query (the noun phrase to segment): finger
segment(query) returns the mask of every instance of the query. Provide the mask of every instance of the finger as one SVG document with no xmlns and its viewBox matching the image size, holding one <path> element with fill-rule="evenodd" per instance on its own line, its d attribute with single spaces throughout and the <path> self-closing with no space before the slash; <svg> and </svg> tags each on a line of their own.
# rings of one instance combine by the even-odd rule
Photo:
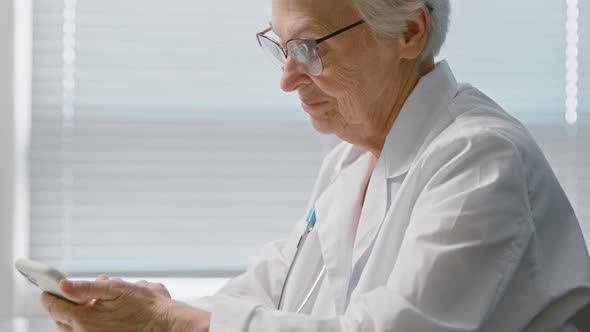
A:
<svg viewBox="0 0 590 332">
<path fill-rule="evenodd" d="M 98 276 L 95 281 L 106 281 L 110 280 L 110 278 L 109 276 L 105 274 L 102 274 Z M 96 305 L 96 303 L 100 300 L 93 299 L 88 302 L 92 305 Z"/>
<path fill-rule="evenodd" d="M 72 332 L 74 331 L 72 327 L 63 323 L 56 321 L 55 323 L 57 328 L 59 332 Z"/>
<path fill-rule="evenodd" d="M 137 281 L 135 284 L 142 287 L 149 287 L 150 285 L 150 283 L 145 280 L 139 280 L 141 281 Z"/>
<path fill-rule="evenodd" d="M 94 299 L 103 300 L 113 300 L 121 296 L 126 286 L 124 282 L 118 280 L 98 281 L 93 282 L 85 281 L 71 281 L 64 279 L 60 281 L 60 288 L 67 297 L 78 302 L 85 303 Z"/>
<path fill-rule="evenodd" d="M 108 281 L 110 279 L 107 275 L 103 274 L 101 275 L 99 275 L 96 279 L 96 281 Z"/>
<path fill-rule="evenodd" d="M 135 285 L 142 287 L 144 287 L 152 291 L 168 298 L 172 298 L 169 292 L 165 286 L 161 283 L 155 283 L 149 282 L 145 280 L 140 280 L 135 283 Z"/>
<path fill-rule="evenodd" d="M 160 294 L 167 297 L 167 298 L 171 298 L 171 295 L 165 285 L 161 283 L 153 283 L 149 285 L 150 288 Z"/>
<path fill-rule="evenodd" d="M 44 291 L 41 295 L 41 303 L 44 308 L 51 318 L 57 322 L 68 325 L 72 325 L 72 321 L 74 314 L 76 310 L 75 305 L 66 300 L 65 300 Z"/>
</svg>

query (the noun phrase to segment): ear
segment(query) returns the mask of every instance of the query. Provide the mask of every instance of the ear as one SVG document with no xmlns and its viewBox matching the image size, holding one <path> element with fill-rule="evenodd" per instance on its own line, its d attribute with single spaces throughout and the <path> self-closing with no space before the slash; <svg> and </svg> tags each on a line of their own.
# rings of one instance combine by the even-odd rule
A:
<svg viewBox="0 0 590 332">
<path fill-rule="evenodd" d="M 424 5 L 417 12 L 415 16 L 409 19 L 406 23 L 406 31 L 400 35 L 401 43 L 400 48 L 400 54 L 402 59 L 413 59 L 418 58 L 424 49 L 427 41 L 430 19 L 430 13 Z"/>
</svg>

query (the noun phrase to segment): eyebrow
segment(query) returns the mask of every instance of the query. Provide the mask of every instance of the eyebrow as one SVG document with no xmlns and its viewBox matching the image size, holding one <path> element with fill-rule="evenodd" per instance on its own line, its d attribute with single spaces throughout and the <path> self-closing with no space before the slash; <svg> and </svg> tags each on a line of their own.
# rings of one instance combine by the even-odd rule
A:
<svg viewBox="0 0 590 332">
<path fill-rule="evenodd" d="M 329 33 L 326 26 L 322 26 L 318 21 L 313 21 L 303 25 L 299 25 L 294 29 L 292 30 L 291 37 L 286 40 L 294 38 L 298 38 L 302 33 L 309 31 L 314 32 L 320 33 L 318 34 Z M 273 30 L 272 21 L 269 21 L 270 30 L 280 39 L 281 44 L 283 41 L 280 35 Z"/>
</svg>

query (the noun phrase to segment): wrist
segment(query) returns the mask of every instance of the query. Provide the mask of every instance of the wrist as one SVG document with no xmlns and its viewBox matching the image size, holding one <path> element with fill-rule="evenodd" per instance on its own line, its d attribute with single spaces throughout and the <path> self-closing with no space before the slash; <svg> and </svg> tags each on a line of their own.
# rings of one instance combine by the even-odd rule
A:
<svg viewBox="0 0 590 332">
<path fill-rule="evenodd" d="M 145 328 L 145 330 L 150 332 L 154 331 L 172 331 L 172 326 L 174 319 L 172 315 L 173 311 L 171 308 L 173 300 L 169 299 L 160 302 L 153 306 L 151 312 L 151 316 L 152 318 L 150 322 Z"/>
<path fill-rule="evenodd" d="M 187 331 L 196 332 L 208 332 L 210 323 L 210 313 L 177 301 L 171 300 L 166 307 L 166 313 L 165 317 L 167 327 L 166 331 L 175 332 L 183 332 Z"/>
</svg>

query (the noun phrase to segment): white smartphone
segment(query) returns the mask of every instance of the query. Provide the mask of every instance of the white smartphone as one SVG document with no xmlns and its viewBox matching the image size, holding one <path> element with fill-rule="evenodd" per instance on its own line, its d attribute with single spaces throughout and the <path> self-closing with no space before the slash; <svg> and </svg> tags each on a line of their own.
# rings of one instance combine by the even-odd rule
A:
<svg viewBox="0 0 590 332">
<path fill-rule="evenodd" d="M 72 302 L 81 304 L 68 298 L 61 292 L 59 285 L 60 280 L 67 278 L 58 270 L 47 264 L 27 259 L 17 259 L 15 262 L 16 269 L 32 283 L 37 286 L 42 290 Z"/>
</svg>

